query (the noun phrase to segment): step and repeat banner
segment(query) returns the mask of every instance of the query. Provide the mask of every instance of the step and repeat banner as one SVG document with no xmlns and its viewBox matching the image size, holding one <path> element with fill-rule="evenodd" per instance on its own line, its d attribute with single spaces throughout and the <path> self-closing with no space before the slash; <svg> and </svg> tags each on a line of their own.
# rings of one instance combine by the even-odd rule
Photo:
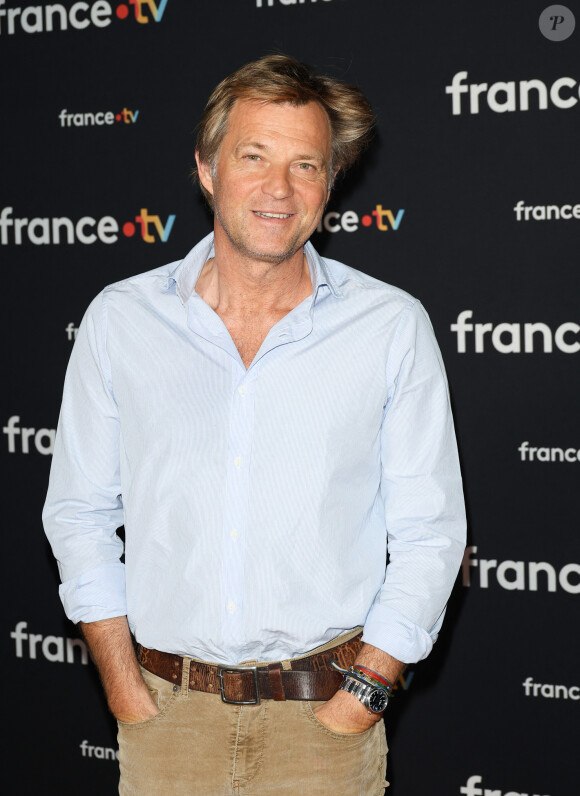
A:
<svg viewBox="0 0 580 796">
<path fill-rule="evenodd" d="M 0 186 L 0 239 L 4 375 L 1 401 L 4 522 L 2 632 L 7 730 L 4 735 L 5 778 L 18 793 L 106 795 L 117 791 L 116 734 L 85 646 L 63 614 L 58 595 L 58 575 L 40 522 L 66 365 L 84 310 L 103 285 L 181 258 L 211 227 L 211 217 L 191 179 L 196 124 L 209 94 L 222 77 L 264 53 L 281 51 L 364 88 L 378 114 L 378 134 L 360 166 L 338 184 L 312 242 L 322 253 L 405 289 L 421 299 L 431 316 L 447 366 L 459 440 L 469 518 L 468 545 L 439 642 L 427 660 L 406 670 L 386 714 L 392 796 L 577 796 L 580 705 L 579 637 L 580 574 L 578 528 L 580 456 L 579 410 L 580 59 L 580 3 L 552 6 L 530 2 L 392 2 L 388 0 L 113 0 L 30 4 L 23 0 L 0 0 L 2 175 Z"/>
</svg>

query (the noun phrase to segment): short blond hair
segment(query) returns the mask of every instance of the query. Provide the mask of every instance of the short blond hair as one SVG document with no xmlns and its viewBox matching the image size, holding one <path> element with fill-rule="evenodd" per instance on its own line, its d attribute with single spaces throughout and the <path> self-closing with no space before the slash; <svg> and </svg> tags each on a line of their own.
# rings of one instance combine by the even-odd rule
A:
<svg viewBox="0 0 580 796">
<path fill-rule="evenodd" d="M 331 170 L 334 175 L 345 171 L 355 162 L 372 137 L 375 120 L 370 104 L 359 88 L 328 76 L 315 74 L 310 67 L 282 53 L 265 56 L 242 67 L 220 82 L 211 95 L 205 108 L 198 127 L 196 148 L 201 162 L 210 164 L 214 169 L 220 146 L 227 131 L 228 117 L 237 99 L 255 100 L 267 103 L 289 103 L 299 106 L 311 102 L 317 102 L 327 114 L 331 129 Z M 201 190 L 212 208 L 213 198 L 200 182 Z M 192 176 L 199 181 L 198 169 L 193 168 Z"/>
</svg>

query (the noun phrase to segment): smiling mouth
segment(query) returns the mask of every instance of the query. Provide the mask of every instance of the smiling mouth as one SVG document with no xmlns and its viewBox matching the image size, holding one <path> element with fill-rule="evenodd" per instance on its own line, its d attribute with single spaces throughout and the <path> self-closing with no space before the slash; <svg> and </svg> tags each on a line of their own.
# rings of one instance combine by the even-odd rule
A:
<svg viewBox="0 0 580 796">
<path fill-rule="evenodd" d="M 269 213 L 257 211 L 253 211 L 255 215 L 263 218 L 270 219 L 270 218 L 277 219 L 284 219 L 289 218 L 295 214 L 289 213 Z"/>
</svg>

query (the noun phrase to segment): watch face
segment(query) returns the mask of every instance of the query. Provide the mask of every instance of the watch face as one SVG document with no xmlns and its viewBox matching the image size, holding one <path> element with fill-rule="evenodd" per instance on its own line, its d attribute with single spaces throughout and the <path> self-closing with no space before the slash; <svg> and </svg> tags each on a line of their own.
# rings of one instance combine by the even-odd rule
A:
<svg viewBox="0 0 580 796">
<path fill-rule="evenodd" d="M 381 689 L 377 689 L 371 693 L 369 697 L 369 707 L 372 711 L 377 713 L 383 711 L 386 707 L 388 701 L 388 697 L 385 691 Z"/>
</svg>

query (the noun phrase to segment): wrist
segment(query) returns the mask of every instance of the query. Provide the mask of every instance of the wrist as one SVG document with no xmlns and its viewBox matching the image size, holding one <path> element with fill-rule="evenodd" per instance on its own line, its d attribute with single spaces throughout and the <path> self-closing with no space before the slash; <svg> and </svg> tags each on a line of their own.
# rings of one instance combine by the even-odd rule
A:
<svg viewBox="0 0 580 796">
<path fill-rule="evenodd" d="M 387 706 L 389 697 L 392 692 L 392 685 L 386 678 L 365 666 L 355 664 L 348 669 L 343 668 L 332 662 L 332 667 L 343 675 L 343 681 L 338 689 L 355 697 L 366 709 L 369 715 L 381 715 Z"/>
<path fill-rule="evenodd" d="M 368 714 L 380 716 L 387 707 L 388 699 L 388 692 L 384 689 L 367 683 L 356 677 L 345 675 L 339 689 L 353 695 L 366 709 Z"/>
</svg>

